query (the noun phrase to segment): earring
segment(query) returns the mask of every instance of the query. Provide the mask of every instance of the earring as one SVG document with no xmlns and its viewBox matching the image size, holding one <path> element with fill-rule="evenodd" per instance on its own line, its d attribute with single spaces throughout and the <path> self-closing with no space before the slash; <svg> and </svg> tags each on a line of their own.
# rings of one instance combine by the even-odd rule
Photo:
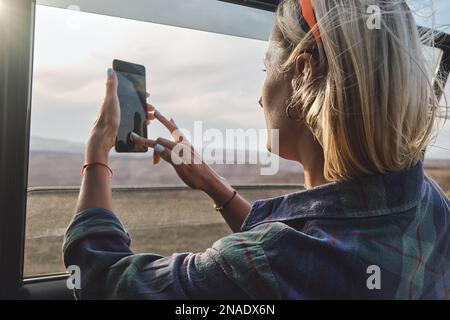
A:
<svg viewBox="0 0 450 320">
<path fill-rule="evenodd" d="M 285 110 L 285 113 L 288 119 L 294 121 L 297 119 L 292 118 L 290 112 L 290 110 L 295 108 L 296 107 L 292 105 L 288 105 Z"/>
</svg>

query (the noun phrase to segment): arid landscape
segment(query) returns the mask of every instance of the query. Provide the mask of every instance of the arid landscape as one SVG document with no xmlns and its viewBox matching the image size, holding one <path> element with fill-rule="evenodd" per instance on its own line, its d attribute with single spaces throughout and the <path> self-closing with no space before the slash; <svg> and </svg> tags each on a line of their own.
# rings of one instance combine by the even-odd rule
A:
<svg viewBox="0 0 450 320">
<path fill-rule="evenodd" d="M 431 161 L 426 163 L 426 174 L 438 183 L 438 184 L 450 198 L 450 161 Z"/>
<path fill-rule="evenodd" d="M 149 153 L 148 157 L 112 156 L 111 164 L 115 172 L 114 210 L 123 221 L 132 238 L 132 247 L 135 252 L 150 252 L 166 255 L 176 252 L 193 251 L 201 251 L 212 245 L 214 241 L 230 232 L 220 216 L 213 210 L 211 200 L 199 191 L 190 190 L 183 185 L 170 166 L 164 163 L 153 166 Z M 61 249 L 64 232 L 73 214 L 77 196 L 77 188 L 80 183 L 80 167 L 83 161 L 82 150 L 77 146 L 73 146 L 63 143 L 59 146 L 53 142 L 53 148 L 48 148 L 43 141 L 32 149 L 30 156 L 25 257 L 25 276 L 64 272 L 61 255 Z M 303 182 L 302 169 L 299 165 L 288 161 L 281 161 L 279 173 L 273 176 L 260 176 L 260 165 L 215 165 L 214 168 L 236 186 L 243 195 L 251 201 L 258 199 L 272 197 L 301 190 Z M 425 162 L 427 174 L 435 180 L 450 197 L 450 160 L 437 160 Z"/>
<path fill-rule="evenodd" d="M 212 245 L 215 241 L 231 232 L 218 213 L 214 211 L 210 199 L 199 191 L 195 191 L 182 187 L 155 189 L 148 188 L 134 189 L 124 189 L 114 191 L 114 210 L 124 223 L 132 238 L 132 247 L 135 252 L 150 252 L 169 256 L 172 252 L 201 251 Z M 62 242 L 65 229 L 72 218 L 77 197 L 76 190 L 41 190 L 29 192 L 25 255 L 25 275 L 33 275 L 60 272 L 64 271 L 61 255 Z M 273 197 L 303 189 L 299 187 L 277 187 L 237 188 L 250 202 L 257 199 Z"/>
</svg>

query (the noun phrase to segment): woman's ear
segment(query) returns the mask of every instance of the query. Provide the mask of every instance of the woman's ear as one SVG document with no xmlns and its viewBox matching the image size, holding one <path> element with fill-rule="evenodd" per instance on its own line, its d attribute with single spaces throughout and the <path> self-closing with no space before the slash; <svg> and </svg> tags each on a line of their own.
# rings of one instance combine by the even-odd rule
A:
<svg viewBox="0 0 450 320">
<path fill-rule="evenodd" d="M 294 74 L 294 78 L 303 78 L 303 81 L 307 81 L 313 79 L 316 75 L 317 70 L 316 69 L 316 63 L 314 58 L 313 55 L 307 52 L 303 52 L 296 58 L 295 63 Z"/>
</svg>

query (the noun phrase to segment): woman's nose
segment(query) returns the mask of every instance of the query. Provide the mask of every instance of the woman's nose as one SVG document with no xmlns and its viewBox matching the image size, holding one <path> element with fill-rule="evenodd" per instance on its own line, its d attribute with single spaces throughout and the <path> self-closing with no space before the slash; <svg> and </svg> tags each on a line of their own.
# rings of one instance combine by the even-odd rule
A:
<svg viewBox="0 0 450 320">
<path fill-rule="evenodd" d="M 262 108 L 263 108 L 262 99 L 262 97 L 261 96 L 259 100 L 258 101 L 258 102 L 261 107 Z"/>
</svg>

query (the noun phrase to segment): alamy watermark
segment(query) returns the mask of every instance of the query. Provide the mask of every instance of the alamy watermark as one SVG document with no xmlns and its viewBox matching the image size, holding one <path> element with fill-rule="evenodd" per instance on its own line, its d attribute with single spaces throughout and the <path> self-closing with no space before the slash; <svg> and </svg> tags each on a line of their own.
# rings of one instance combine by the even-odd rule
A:
<svg viewBox="0 0 450 320">
<path fill-rule="evenodd" d="M 216 128 L 211 128 L 204 130 L 202 121 L 195 121 L 192 135 L 188 130 L 179 129 L 171 134 L 177 140 L 182 137 L 181 142 L 171 149 L 171 159 L 174 165 L 187 164 L 201 164 L 202 162 L 208 164 L 235 164 L 260 165 L 260 175 L 273 175 L 279 172 L 279 129 L 269 129 L 226 129 L 224 132 Z M 267 147 L 267 137 L 270 137 L 270 152 L 264 151 Z M 192 154 L 192 145 L 196 147 L 196 152 Z"/>
<path fill-rule="evenodd" d="M 381 288 L 381 268 L 377 265 L 371 265 L 367 267 L 367 271 L 365 272 L 370 275 L 367 279 L 366 284 L 368 289 L 371 290 L 380 290 Z"/>
<path fill-rule="evenodd" d="M 366 285 L 369 290 L 381 290 L 381 268 L 377 265 L 371 265 L 367 267 L 366 273 L 369 275 L 366 281 Z M 70 265 L 67 269 L 69 276 L 66 282 L 66 285 L 69 290 L 75 290 L 73 289 L 80 290 L 81 288 L 81 268 L 77 265 Z"/>
<path fill-rule="evenodd" d="M 381 9 L 379 6 L 375 5 L 369 5 L 367 9 L 367 13 L 370 15 L 366 22 L 367 28 L 371 30 L 377 29 L 381 29 Z"/>
<path fill-rule="evenodd" d="M 66 285 L 69 290 L 73 290 L 75 289 L 80 290 L 81 288 L 81 270 L 79 266 L 77 265 L 72 265 L 68 266 L 67 271 L 69 274 L 69 276 L 66 282 Z"/>
</svg>

